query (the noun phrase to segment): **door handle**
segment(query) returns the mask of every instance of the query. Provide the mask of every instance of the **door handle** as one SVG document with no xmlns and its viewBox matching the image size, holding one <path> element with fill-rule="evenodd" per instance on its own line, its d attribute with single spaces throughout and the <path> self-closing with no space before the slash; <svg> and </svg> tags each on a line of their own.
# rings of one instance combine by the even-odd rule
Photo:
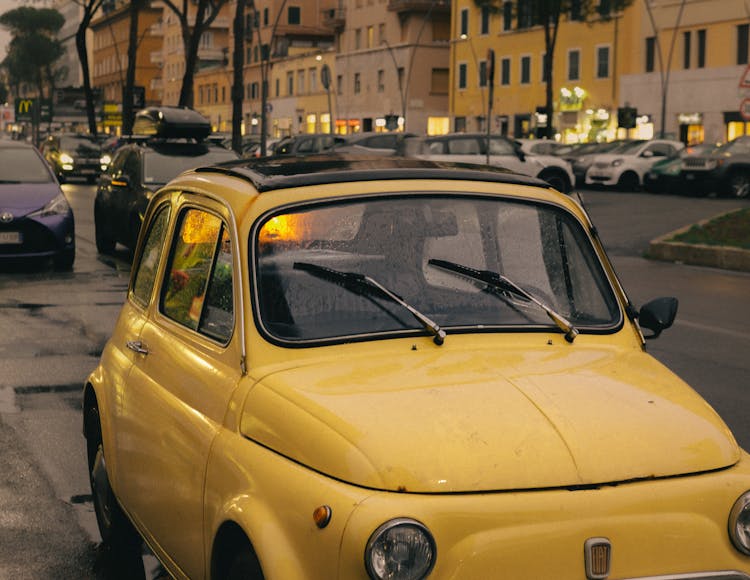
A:
<svg viewBox="0 0 750 580">
<path fill-rule="evenodd" d="M 126 344 L 127 348 L 141 355 L 148 355 L 149 351 L 147 347 L 145 347 L 141 341 L 128 341 Z"/>
</svg>

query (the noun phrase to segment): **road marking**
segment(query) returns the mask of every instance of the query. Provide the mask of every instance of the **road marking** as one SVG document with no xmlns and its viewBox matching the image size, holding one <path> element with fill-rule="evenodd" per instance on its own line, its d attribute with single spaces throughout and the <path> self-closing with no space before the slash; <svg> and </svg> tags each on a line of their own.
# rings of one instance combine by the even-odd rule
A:
<svg viewBox="0 0 750 580">
<path fill-rule="evenodd" d="M 677 320 L 674 325 L 684 326 L 710 333 L 721 334 L 732 337 L 745 340 L 750 340 L 750 333 L 746 332 L 732 330 L 711 325 L 692 322 L 684 320 Z"/>
</svg>

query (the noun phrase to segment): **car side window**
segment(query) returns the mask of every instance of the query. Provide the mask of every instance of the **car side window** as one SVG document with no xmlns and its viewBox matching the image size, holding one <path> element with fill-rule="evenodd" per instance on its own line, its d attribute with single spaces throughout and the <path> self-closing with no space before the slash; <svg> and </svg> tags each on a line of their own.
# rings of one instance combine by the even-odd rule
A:
<svg viewBox="0 0 750 580">
<path fill-rule="evenodd" d="M 134 151 L 129 151 L 124 161 L 122 169 L 123 174 L 127 176 L 130 180 L 131 184 L 140 183 L 140 166 L 138 153 Z"/>
<path fill-rule="evenodd" d="M 232 250 L 231 240 L 226 227 L 220 218 L 204 210 L 189 208 L 182 212 L 177 229 L 178 233 L 172 248 L 167 276 L 162 293 L 161 311 L 167 317 L 182 325 L 223 343 L 229 342 L 233 327 Z"/>
<path fill-rule="evenodd" d="M 169 206 L 165 205 L 156 215 L 152 221 L 144 245 L 140 259 L 136 267 L 132 293 L 133 299 L 144 308 L 148 305 L 154 284 L 164 241 L 169 214 Z"/>
<path fill-rule="evenodd" d="M 515 151 L 512 143 L 502 139 L 490 139 L 490 155 L 515 155 Z"/>
</svg>

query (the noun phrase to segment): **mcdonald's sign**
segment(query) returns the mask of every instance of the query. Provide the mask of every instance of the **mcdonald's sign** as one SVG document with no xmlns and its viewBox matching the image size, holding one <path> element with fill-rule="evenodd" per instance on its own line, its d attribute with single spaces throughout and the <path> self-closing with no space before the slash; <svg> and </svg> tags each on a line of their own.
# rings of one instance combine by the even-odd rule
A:
<svg viewBox="0 0 750 580">
<path fill-rule="evenodd" d="M 15 106 L 16 122 L 22 122 L 26 121 L 30 122 L 33 121 L 33 117 L 35 104 L 35 99 L 31 98 L 15 98 Z"/>
</svg>

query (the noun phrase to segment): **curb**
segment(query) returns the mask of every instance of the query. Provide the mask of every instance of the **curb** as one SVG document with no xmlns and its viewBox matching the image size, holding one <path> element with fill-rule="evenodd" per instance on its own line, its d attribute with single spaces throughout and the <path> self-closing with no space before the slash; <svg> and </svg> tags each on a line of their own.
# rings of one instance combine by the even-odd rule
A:
<svg viewBox="0 0 750 580">
<path fill-rule="evenodd" d="M 730 270 L 750 272 L 750 250 L 727 246 L 717 246 L 702 244 L 690 244 L 682 242 L 670 241 L 674 237 L 692 228 L 692 224 L 651 240 L 646 254 L 647 258 L 663 261 L 676 262 L 691 265 L 704 266 Z M 699 226 L 728 213 L 732 213 L 738 210 L 732 210 L 699 222 Z"/>
</svg>

